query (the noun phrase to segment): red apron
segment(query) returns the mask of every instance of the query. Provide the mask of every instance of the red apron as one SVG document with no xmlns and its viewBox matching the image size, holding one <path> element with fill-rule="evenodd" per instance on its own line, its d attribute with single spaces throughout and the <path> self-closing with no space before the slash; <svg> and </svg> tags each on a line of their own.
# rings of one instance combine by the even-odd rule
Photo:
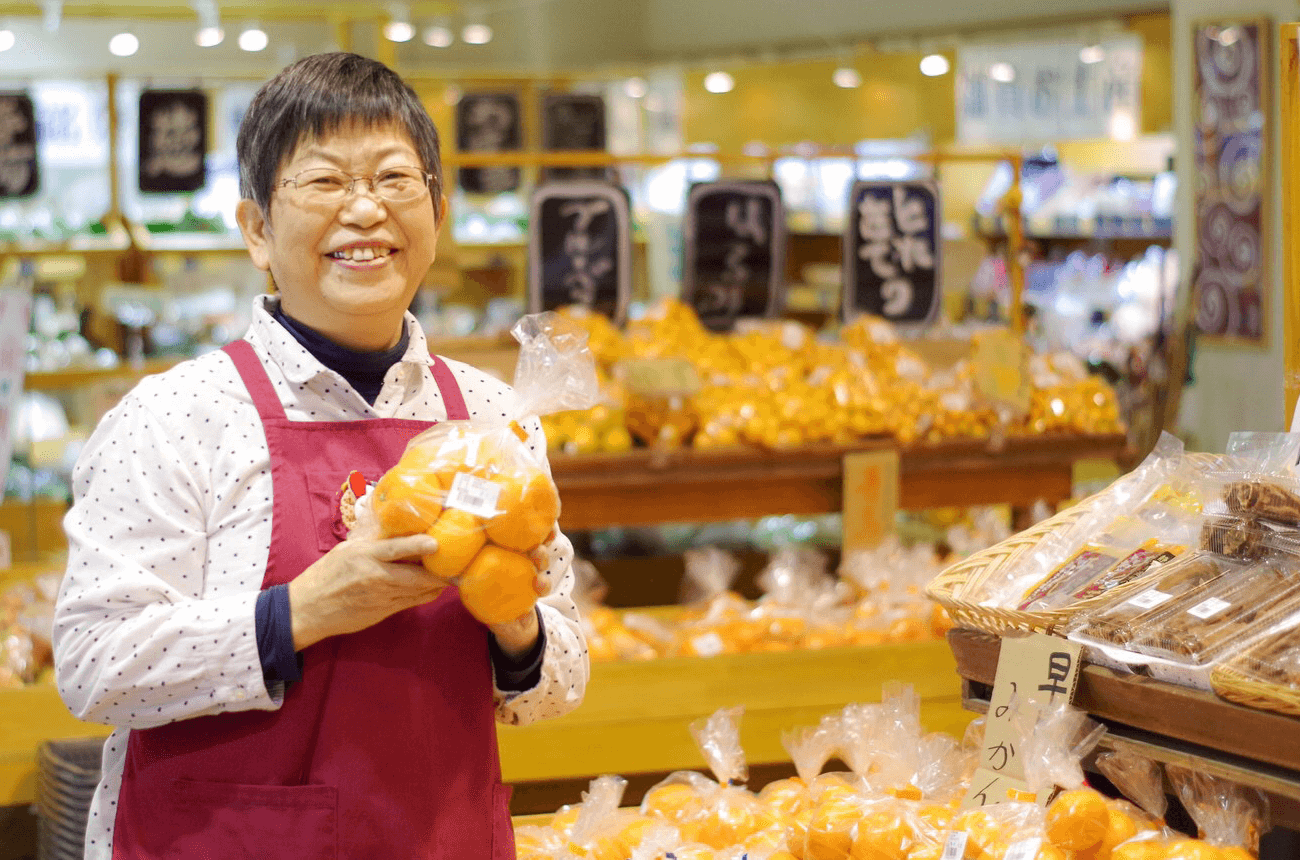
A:
<svg viewBox="0 0 1300 860">
<path fill-rule="evenodd" d="M 515 858 L 508 787 L 501 785 L 486 628 L 468 614 L 451 588 L 430 604 L 402 611 L 365 630 L 324 640 L 302 651 L 303 680 L 290 685 L 278 711 L 251 710 L 199 717 L 130 733 L 114 829 L 114 859 L 151 860 L 158 858 L 284 858 L 288 860 L 399 858 L 467 860 Z M 274 496 L 272 541 L 262 588 L 290 581 L 339 540 L 338 491 L 353 469 L 374 480 L 399 459 L 407 441 L 431 423 L 397 418 L 320 423 L 289 421 L 252 346 L 241 340 L 226 346 L 261 416 L 269 448 Z M 461 394 L 447 365 L 435 357 L 433 371 L 451 419 L 468 418 Z"/>
</svg>

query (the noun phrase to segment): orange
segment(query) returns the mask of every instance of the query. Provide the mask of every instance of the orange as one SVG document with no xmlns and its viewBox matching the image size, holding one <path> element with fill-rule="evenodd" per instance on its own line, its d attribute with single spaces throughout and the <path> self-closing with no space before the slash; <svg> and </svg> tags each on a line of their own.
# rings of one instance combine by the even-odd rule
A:
<svg viewBox="0 0 1300 860">
<path fill-rule="evenodd" d="M 483 547 L 486 541 L 481 519 L 457 509 L 445 509 L 427 533 L 439 541 L 438 552 L 423 557 L 422 562 L 429 572 L 444 579 L 452 579 L 459 575 Z"/>
<path fill-rule="evenodd" d="M 777 780 L 766 785 L 759 793 L 758 797 L 769 809 L 778 814 L 792 815 L 808 805 L 807 787 L 802 779 L 796 776 Z"/>
<path fill-rule="evenodd" d="M 1164 860 L 1217 860 L 1218 852 L 1215 847 L 1198 839 L 1180 839 L 1168 844 L 1165 849 Z"/>
<path fill-rule="evenodd" d="M 442 512 L 442 500 L 446 493 L 433 472 L 408 471 L 400 464 L 389 471 L 375 484 L 372 506 L 383 536 L 392 537 L 418 534 L 430 528 Z"/>
<path fill-rule="evenodd" d="M 1111 804 L 1109 808 L 1107 829 L 1095 850 L 1098 860 L 1105 860 L 1117 846 L 1127 841 L 1138 833 L 1138 825 L 1134 818 L 1123 808 L 1118 804 Z"/>
<path fill-rule="evenodd" d="M 581 813 L 581 805 L 565 805 L 558 810 L 552 817 L 550 825 L 553 829 L 563 834 L 567 835 Z"/>
<path fill-rule="evenodd" d="M 534 586 L 537 570 L 532 561 L 523 555 L 490 544 L 483 547 L 468 565 L 457 582 L 461 600 L 472 616 L 487 624 L 499 624 L 515 620 L 529 611 L 536 601 L 537 593 Z"/>
<path fill-rule="evenodd" d="M 1105 799 L 1100 793 L 1088 788 L 1080 788 L 1061 792 L 1051 803 L 1046 814 L 1046 834 L 1049 841 L 1056 846 L 1072 851 L 1082 851 L 1097 845 L 1107 833 L 1110 821 L 1110 811 Z"/>
<path fill-rule="evenodd" d="M 1219 856 L 1220 860 L 1255 860 L 1255 855 L 1242 846 L 1223 846 L 1219 848 Z"/>
<path fill-rule="evenodd" d="M 502 487 L 496 508 L 503 512 L 487 521 L 488 539 L 502 547 L 520 552 L 530 551 L 542 543 L 550 533 L 560 514 L 560 500 L 554 484 L 546 474 L 538 469 L 499 476 L 496 480 Z"/>
<path fill-rule="evenodd" d="M 1161 842 L 1153 840 L 1145 840 L 1141 841 L 1130 841 L 1119 846 L 1111 853 L 1111 860 L 1164 860 L 1165 854 L 1165 847 Z"/>
<path fill-rule="evenodd" d="M 655 788 L 648 792 L 642 800 L 642 813 L 675 823 L 680 823 L 699 814 L 703 808 L 703 802 L 696 788 L 684 783 L 669 783 Z"/>
<path fill-rule="evenodd" d="M 876 812 L 867 815 L 859 821 L 856 834 L 849 855 L 852 860 L 904 860 L 913 837 L 912 829 L 900 814 L 888 812 Z"/>
<path fill-rule="evenodd" d="M 861 814 L 860 806 L 850 800 L 837 800 L 816 806 L 808 823 L 805 853 L 806 860 L 846 860 L 853 845 L 855 827 Z"/>
<path fill-rule="evenodd" d="M 1067 860 L 1067 854 L 1060 848 L 1047 842 L 1041 844 L 1035 860 Z"/>
</svg>

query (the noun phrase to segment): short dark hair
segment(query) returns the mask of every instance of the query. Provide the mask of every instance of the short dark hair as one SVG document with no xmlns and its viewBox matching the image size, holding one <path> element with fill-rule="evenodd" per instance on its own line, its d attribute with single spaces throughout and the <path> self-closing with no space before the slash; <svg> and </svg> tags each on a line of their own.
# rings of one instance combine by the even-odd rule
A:
<svg viewBox="0 0 1300 860">
<path fill-rule="evenodd" d="M 258 90 L 240 124 L 237 147 L 241 194 L 267 212 L 279 169 L 305 138 L 320 138 L 353 121 L 371 127 L 394 123 L 405 129 L 432 178 L 431 185 L 435 215 L 441 219 L 442 171 L 438 130 L 414 91 L 400 76 L 380 62 L 351 53 L 335 52 L 308 56 L 283 69 Z"/>
</svg>

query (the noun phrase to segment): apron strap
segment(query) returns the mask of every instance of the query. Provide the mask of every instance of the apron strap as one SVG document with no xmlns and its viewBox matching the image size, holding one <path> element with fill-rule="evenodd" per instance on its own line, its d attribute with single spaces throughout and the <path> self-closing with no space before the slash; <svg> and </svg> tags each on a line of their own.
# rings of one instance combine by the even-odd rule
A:
<svg viewBox="0 0 1300 860">
<path fill-rule="evenodd" d="M 447 364 L 438 355 L 432 355 L 432 375 L 440 391 L 447 413 L 448 420 L 466 420 L 470 418 L 464 399 L 453 374 Z"/>
<path fill-rule="evenodd" d="M 251 395 L 260 417 L 264 419 L 286 419 L 284 409 L 252 345 L 247 340 L 237 339 L 222 348 L 231 358 Z M 431 371 L 445 405 L 448 420 L 468 420 L 470 416 L 460 389 L 450 368 L 439 356 L 433 355 Z"/>
<path fill-rule="evenodd" d="M 268 419 L 285 419 L 286 415 L 283 407 L 265 370 L 252 345 L 244 339 L 238 339 L 229 343 L 222 348 L 231 358 L 251 396 L 260 416 L 264 421 Z"/>
</svg>

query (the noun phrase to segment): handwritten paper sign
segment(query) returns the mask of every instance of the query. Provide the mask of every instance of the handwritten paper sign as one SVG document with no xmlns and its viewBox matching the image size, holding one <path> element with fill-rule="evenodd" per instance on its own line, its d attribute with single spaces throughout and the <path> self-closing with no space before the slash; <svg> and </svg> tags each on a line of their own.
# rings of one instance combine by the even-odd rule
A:
<svg viewBox="0 0 1300 860">
<path fill-rule="evenodd" d="M 1021 743 L 1021 733 L 1013 718 L 1018 714 L 1030 713 L 1072 700 L 1079 675 L 1082 649 L 1080 643 L 1036 633 L 1028 636 L 1003 638 L 995 680 L 985 725 L 984 745 L 980 762 L 962 806 L 968 808 L 1006 801 L 1008 788 L 1026 790 L 1024 767 L 1017 745 Z"/>
<path fill-rule="evenodd" d="M 606 105 L 603 97 L 597 94 L 548 93 L 543 99 L 542 112 L 542 128 L 543 148 L 547 151 L 604 151 L 606 147 Z M 568 179 L 608 180 L 612 178 L 610 169 L 605 167 L 548 167 L 542 171 L 542 181 L 556 181 Z"/>
<path fill-rule="evenodd" d="M 1028 412 L 1032 396 L 1032 387 L 1029 367 L 1030 347 L 1009 328 L 998 328 L 976 333 L 973 337 L 971 363 L 977 388 L 985 398 L 1010 407 L 1020 413 Z"/>
<path fill-rule="evenodd" d="M 456 115 L 458 150 L 467 153 L 495 153 L 520 150 L 522 140 L 519 96 L 512 93 L 464 93 L 458 101 Z M 461 188 L 467 192 L 489 194 L 517 190 L 520 184 L 520 169 L 513 167 L 467 167 L 458 170 L 458 180 Z"/>
<path fill-rule="evenodd" d="M 631 253 L 630 201 L 624 188 L 607 183 L 584 181 L 566 181 L 540 185 L 532 196 L 528 231 L 529 247 L 529 309 L 534 313 L 575 304 L 584 306 L 621 324 L 630 293 Z"/>
<path fill-rule="evenodd" d="M 25 197 L 35 194 L 39 186 L 39 166 L 36 143 L 36 121 L 34 105 L 30 96 L 25 93 L 0 93 L 0 199 Z"/>
<path fill-rule="evenodd" d="M 194 192 L 206 185 L 205 157 L 209 140 L 208 97 L 201 90 L 144 90 L 139 98 L 139 137 L 138 186 L 142 192 L 155 193 Z"/>
<path fill-rule="evenodd" d="M 730 330 L 739 317 L 770 317 L 780 312 L 783 300 L 786 235 L 784 207 L 779 187 L 771 181 L 723 181 L 694 184 L 688 193 L 684 232 L 683 301 L 692 306 L 704 325 L 716 331 Z"/>
<path fill-rule="evenodd" d="M 868 549 L 879 545 L 894 529 L 894 521 L 899 505 L 899 481 L 900 469 L 898 451 L 890 450 L 856 452 L 845 455 L 843 463 L 843 550 Z"/>
<path fill-rule="evenodd" d="M 657 358 L 627 359 L 619 362 L 617 376 L 631 393 L 645 397 L 669 397 L 677 395 L 688 396 L 697 393 L 702 385 L 694 364 L 688 358 Z"/>
<path fill-rule="evenodd" d="M 847 321 L 865 312 L 898 323 L 931 323 L 940 307 L 939 202 L 937 185 L 929 181 L 855 181 L 850 193 L 846 235 L 843 244 L 844 287 L 843 314 Z"/>
</svg>

